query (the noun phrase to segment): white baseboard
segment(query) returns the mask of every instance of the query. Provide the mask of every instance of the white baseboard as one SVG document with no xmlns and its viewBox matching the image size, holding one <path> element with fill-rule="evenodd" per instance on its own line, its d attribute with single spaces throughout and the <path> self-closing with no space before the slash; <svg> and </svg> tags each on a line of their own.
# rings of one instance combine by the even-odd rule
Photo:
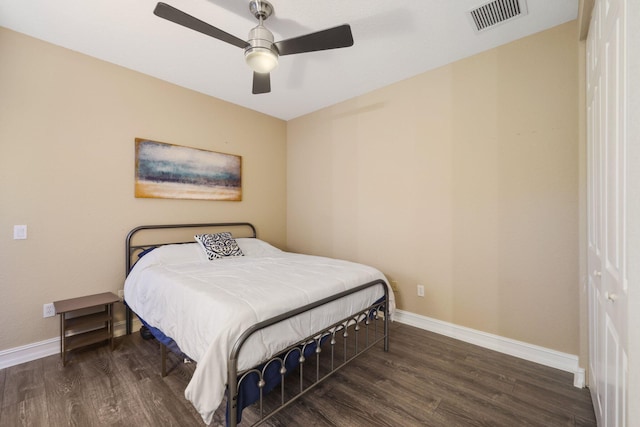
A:
<svg viewBox="0 0 640 427">
<path fill-rule="evenodd" d="M 60 337 L 56 337 L 50 339 L 22 346 L 0 351 L 0 369 L 2 369 L 60 353 Z M 114 322 L 114 337 L 125 335 L 126 330 L 124 321 Z M 137 330 L 141 325 L 138 319 L 134 317 L 133 324 L 133 330 Z"/>
<path fill-rule="evenodd" d="M 401 310 L 396 310 L 394 317 L 396 321 L 496 351 L 574 374 L 574 386 L 580 388 L 585 387 L 585 370 L 579 367 L 577 356 L 514 340 L 491 334 Z M 0 370 L 5 368 L 60 353 L 60 338 L 57 337 L 38 342 L 6 350 L 0 351 Z M 120 336 L 125 334 L 125 321 L 114 322 L 114 336 Z M 137 330 L 141 325 L 137 317 L 133 322 L 133 329 Z"/>
<path fill-rule="evenodd" d="M 579 360 L 577 356 L 491 334 L 416 314 L 401 310 L 396 310 L 394 317 L 395 321 L 446 336 L 489 349 L 571 373 L 574 375 L 574 386 L 580 388 L 585 387 L 585 370 L 579 367 Z"/>
<path fill-rule="evenodd" d="M 60 338 L 58 337 L 18 347 L 0 351 L 0 369 L 6 368 L 41 358 L 60 353 Z"/>
</svg>

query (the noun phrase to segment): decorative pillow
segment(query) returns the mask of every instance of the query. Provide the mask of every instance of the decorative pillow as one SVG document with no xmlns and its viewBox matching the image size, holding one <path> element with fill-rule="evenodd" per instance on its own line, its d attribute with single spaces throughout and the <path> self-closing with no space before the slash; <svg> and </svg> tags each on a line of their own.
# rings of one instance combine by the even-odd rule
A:
<svg viewBox="0 0 640 427">
<path fill-rule="evenodd" d="M 240 248 L 230 232 L 220 232 L 222 233 L 210 234 L 201 234 L 193 236 L 205 252 L 209 260 L 217 259 L 232 256 L 244 256 Z"/>
</svg>

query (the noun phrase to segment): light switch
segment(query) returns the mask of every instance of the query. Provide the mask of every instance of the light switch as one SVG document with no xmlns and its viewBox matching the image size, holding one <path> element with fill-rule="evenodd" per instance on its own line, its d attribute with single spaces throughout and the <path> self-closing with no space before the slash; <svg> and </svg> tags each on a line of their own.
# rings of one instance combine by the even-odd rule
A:
<svg viewBox="0 0 640 427">
<path fill-rule="evenodd" d="M 27 239 L 27 225 L 14 225 L 14 240 L 20 240 Z"/>
</svg>

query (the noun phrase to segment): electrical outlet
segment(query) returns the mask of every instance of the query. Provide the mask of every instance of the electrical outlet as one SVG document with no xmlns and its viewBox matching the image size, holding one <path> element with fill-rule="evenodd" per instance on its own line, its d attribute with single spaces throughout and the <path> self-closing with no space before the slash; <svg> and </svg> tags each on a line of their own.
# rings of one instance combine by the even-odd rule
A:
<svg viewBox="0 0 640 427">
<path fill-rule="evenodd" d="M 43 318 L 52 317 L 56 315 L 55 308 L 53 303 L 48 303 L 43 305 Z"/>
<path fill-rule="evenodd" d="M 420 297 L 424 297 L 424 285 L 419 285 L 418 283 L 417 288 L 417 295 Z"/>
<path fill-rule="evenodd" d="M 118 297 L 121 299 L 125 298 L 124 297 L 124 291 L 125 290 L 122 289 L 118 290 Z"/>
<path fill-rule="evenodd" d="M 400 292 L 399 291 L 397 281 L 393 280 L 391 280 L 390 283 L 391 289 L 396 293 Z"/>
</svg>

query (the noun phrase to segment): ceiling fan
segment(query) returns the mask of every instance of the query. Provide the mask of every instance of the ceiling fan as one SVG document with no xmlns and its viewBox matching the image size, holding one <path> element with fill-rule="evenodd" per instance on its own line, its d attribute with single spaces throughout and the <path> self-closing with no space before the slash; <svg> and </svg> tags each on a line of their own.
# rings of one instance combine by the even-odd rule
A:
<svg viewBox="0 0 640 427">
<path fill-rule="evenodd" d="M 159 2 L 154 10 L 154 14 L 160 17 L 243 49 L 246 62 L 253 71 L 253 94 L 270 93 L 270 73 L 278 64 L 278 56 L 340 48 L 353 46 L 353 39 L 350 26 L 346 24 L 316 32 L 276 42 L 271 32 L 262 24 L 273 12 L 273 6 L 266 0 L 251 0 L 249 6 L 251 12 L 259 22 L 257 26 L 250 30 L 247 42 L 198 19 L 167 4 Z"/>
</svg>

